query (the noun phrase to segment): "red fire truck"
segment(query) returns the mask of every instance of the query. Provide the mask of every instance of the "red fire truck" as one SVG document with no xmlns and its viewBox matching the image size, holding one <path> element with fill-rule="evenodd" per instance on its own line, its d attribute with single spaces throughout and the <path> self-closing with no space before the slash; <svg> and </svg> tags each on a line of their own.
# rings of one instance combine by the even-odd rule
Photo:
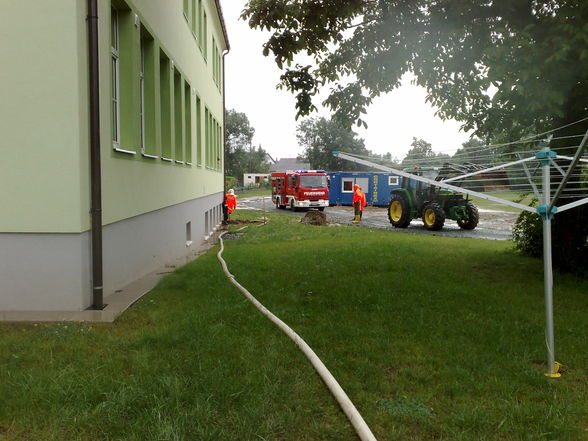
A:
<svg viewBox="0 0 588 441">
<path fill-rule="evenodd" d="M 282 209 L 288 206 L 294 211 L 304 208 L 316 208 L 320 211 L 329 206 L 329 198 L 327 182 L 327 173 L 323 170 L 296 170 L 298 171 L 275 172 L 271 173 L 272 191 L 272 200 L 276 207 Z"/>
</svg>

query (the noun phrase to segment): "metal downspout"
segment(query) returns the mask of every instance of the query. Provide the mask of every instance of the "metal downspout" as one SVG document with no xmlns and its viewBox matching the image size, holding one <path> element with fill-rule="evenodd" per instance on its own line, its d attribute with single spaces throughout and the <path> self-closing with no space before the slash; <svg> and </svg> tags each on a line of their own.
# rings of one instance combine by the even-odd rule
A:
<svg viewBox="0 0 588 441">
<path fill-rule="evenodd" d="M 105 307 L 103 300 L 103 271 L 102 240 L 101 166 L 100 149 L 100 140 L 99 69 L 98 11 L 98 0 L 88 0 L 87 6 L 88 10 L 87 20 L 88 24 L 89 58 L 89 99 L 90 132 L 91 206 L 91 237 L 92 259 L 93 303 L 90 309 L 101 310 Z"/>
<path fill-rule="evenodd" d="M 225 76 L 226 66 L 225 56 L 229 53 L 228 49 L 223 52 L 222 57 L 222 87 L 223 109 L 222 119 L 223 129 L 223 184 L 223 195 L 225 194 L 227 189 L 225 188 L 226 176 L 226 161 L 225 153 L 226 131 L 226 80 Z"/>
</svg>

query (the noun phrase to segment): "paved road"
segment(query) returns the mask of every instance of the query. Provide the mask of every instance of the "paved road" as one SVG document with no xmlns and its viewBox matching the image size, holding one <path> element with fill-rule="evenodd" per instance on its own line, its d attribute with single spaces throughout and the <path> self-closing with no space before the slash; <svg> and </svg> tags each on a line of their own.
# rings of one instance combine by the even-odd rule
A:
<svg viewBox="0 0 588 441">
<path fill-rule="evenodd" d="M 455 221 L 447 220 L 444 227 L 441 231 L 429 231 L 424 228 L 421 220 L 413 220 L 407 229 L 398 229 L 393 227 L 388 220 L 386 208 L 372 207 L 366 207 L 360 226 L 384 229 L 397 233 L 427 234 L 439 236 L 460 237 L 494 240 L 511 240 L 512 228 L 518 214 L 501 211 L 479 209 L 480 215 L 480 221 L 476 229 L 470 231 L 460 229 Z M 304 216 L 305 212 L 293 212 L 289 209 L 282 210 L 275 208 L 270 196 L 264 197 L 238 198 L 238 209 L 244 209 L 263 210 L 274 213 L 283 213 Z M 324 209 L 329 223 L 352 225 L 353 211 L 351 207 L 345 206 L 335 206 Z"/>
</svg>

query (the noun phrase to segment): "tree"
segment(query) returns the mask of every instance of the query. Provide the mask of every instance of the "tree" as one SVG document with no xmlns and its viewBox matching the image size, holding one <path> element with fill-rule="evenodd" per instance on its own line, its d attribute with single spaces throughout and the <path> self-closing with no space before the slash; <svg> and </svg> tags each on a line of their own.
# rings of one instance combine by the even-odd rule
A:
<svg viewBox="0 0 588 441">
<path fill-rule="evenodd" d="M 427 101 L 437 107 L 440 118 L 461 120 L 464 129 L 473 131 L 483 139 L 506 137 L 515 140 L 528 133 L 537 133 L 578 121 L 588 114 L 588 33 L 584 25 L 588 20 L 588 3 L 584 0 L 489 0 L 480 2 L 452 0 L 347 0 L 249 0 L 243 14 L 252 28 L 266 28 L 273 33 L 264 46 L 264 54 L 273 56 L 279 67 L 286 66 L 279 85 L 295 94 L 298 117 L 308 115 L 315 107 L 313 101 L 321 88 L 330 86 L 330 94 L 323 104 L 332 110 L 336 119 L 347 125 L 354 123 L 363 124 L 362 115 L 374 98 L 399 86 L 403 75 L 411 71 L 417 84 L 427 89 Z M 554 260 L 562 267 L 572 267 L 588 263 L 587 230 L 588 207 L 570 210 L 554 217 Z M 557 133 L 563 135 L 576 135 L 588 129 L 588 120 Z M 298 54 L 307 54 L 312 61 L 303 65 L 294 62 Z M 552 142 L 551 147 L 566 147 L 565 139 Z"/>
<path fill-rule="evenodd" d="M 253 137 L 255 133 L 255 129 L 251 125 L 245 113 L 238 112 L 233 109 L 229 109 L 226 113 L 225 120 L 225 174 L 234 178 L 241 184 L 243 184 L 243 174 L 248 173 L 269 173 L 270 164 L 267 159 L 267 153 L 260 145 L 256 149 L 252 144 Z"/>
<path fill-rule="evenodd" d="M 356 133 L 335 120 L 320 117 L 318 118 L 310 118 L 302 121 L 297 128 L 297 138 L 300 144 L 304 149 L 302 159 L 310 163 L 311 169 L 321 169 L 333 171 L 338 170 L 362 170 L 367 169 L 354 163 L 334 157 L 332 154 L 333 150 L 362 155 L 369 155 L 369 151 L 365 147 L 363 139 L 357 137 Z"/>
<path fill-rule="evenodd" d="M 476 137 L 472 137 L 467 141 L 462 144 L 462 148 L 458 149 L 452 158 L 452 161 L 458 163 L 463 163 L 467 162 L 482 165 L 487 165 L 492 163 L 492 154 L 494 151 L 485 147 L 485 143 Z"/>
<path fill-rule="evenodd" d="M 408 151 L 401 165 L 402 167 L 423 166 L 429 167 L 442 165 L 445 162 L 450 159 L 449 155 L 441 153 L 435 153 L 432 149 L 432 145 L 424 140 L 415 138 L 414 136 L 411 145 L 412 148 Z"/>
</svg>

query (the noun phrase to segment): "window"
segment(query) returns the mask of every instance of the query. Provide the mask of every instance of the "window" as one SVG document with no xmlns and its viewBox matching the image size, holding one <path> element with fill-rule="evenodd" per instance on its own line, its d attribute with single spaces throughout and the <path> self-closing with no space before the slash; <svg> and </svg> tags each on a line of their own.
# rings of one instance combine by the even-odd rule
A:
<svg viewBox="0 0 588 441">
<path fill-rule="evenodd" d="M 193 242 L 192 241 L 192 236 L 191 221 L 190 221 L 186 223 L 186 246 L 190 246 Z"/>
<path fill-rule="evenodd" d="M 145 28 L 141 25 L 140 58 L 140 70 L 139 74 L 140 86 L 140 145 L 143 156 L 150 158 L 157 158 L 157 150 L 155 138 L 155 120 L 156 116 L 155 109 L 155 75 L 154 42 L 151 36 Z"/>
<path fill-rule="evenodd" d="M 160 51 L 160 94 L 161 110 L 160 114 L 161 122 L 161 138 L 162 160 L 171 161 L 172 153 L 172 143 L 171 120 L 172 116 L 171 107 L 171 74 L 170 76 L 171 67 L 170 60 L 163 51 Z"/>
<path fill-rule="evenodd" d="M 388 185 L 391 186 L 398 186 L 399 184 L 399 180 L 398 176 L 389 176 L 388 181 Z"/>
<path fill-rule="evenodd" d="M 202 9 L 202 39 L 201 48 L 203 52 L 204 59 L 206 60 L 208 56 L 208 37 L 207 20 L 207 16 L 206 12 Z"/>
<path fill-rule="evenodd" d="M 314 175 L 301 175 L 300 178 L 300 187 L 307 188 L 322 188 L 327 186 L 326 176 Z"/>
<path fill-rule="evenodd" d="M 183 91 L 182 84 L 182 78 L 180 72 L 176 69 L 174 69 L 174 110 L 173 114 L 174 126 L 174 145 L 175 149 L 174 156 L 176 162 L 183 162 L 183 147 L 182 112 L 182 95 Z"/>
<path fill-rule="evenodd" d="M 203 50 L 202 44 L 203 40 L 203 9 L 202 0 L 197 0 L 197 35 L 198 41 L 201 51 Z"/>
<path fill-rule="evenodd" d="M 192 13 L 191 16 L 191 29 L 195 37 L 196 36 L 198 35 L 198 9 L 197 0 L 191 0 Z"/>
<path fill-rule="evenodd" d="M 117 9 L 111 7 L 111 79 L 112 83 L 111 87 L 112 93 L 112 137 L 114 148 L 120 147 L 120 72 L 119 51 L 120 47 L 119 34 L 119 19 Z"/>
<path fill-rule="evenodd" d="M 204 159 L 204 163 L 206 167 L 209 167 L 210 158 L 209 145 L 209 112 L 207 108 L 205 106 L 204 121 L 204 153 L 205 157 Z"/>
<path fill-rule="evenodd" d="M 346 193 L 349 192 L 353 192 L 353 178 L 343 178 L 342 183 L 342 192 Z"/>
<path fill-rule="evenodd" d="M 190 20 L 190 0 L 183 0 L 183 13 L 187 20 Z"/>
<path fill-rule="evenodd" d="M 201 102 L 199 97 L 196 97 L 196 128 L 195 126 L 196 134 L 196 161 L 197 165 L 202 165 L 202 128 Z"/>
<path fill-rule="evenodd" d="M 184 85 L 184 144 L 185 160 L 188 164 L 192 164 L 192 115 L 191 86 L 186 82 Z"/>
<path fill-rule="evenodd" d="M 113 149 L 117 152 L 135 155 L 140 142 L 140 135 L 137 122 L 134 118 L 138 118 L 138 97 L 135 89 L 137 69 L 133 64 L 133 36 L 135 16 L 124 2 L 120 0 L 112 0 L 110 22 L 111 68 L 111 133 Z"/>
</svg>

